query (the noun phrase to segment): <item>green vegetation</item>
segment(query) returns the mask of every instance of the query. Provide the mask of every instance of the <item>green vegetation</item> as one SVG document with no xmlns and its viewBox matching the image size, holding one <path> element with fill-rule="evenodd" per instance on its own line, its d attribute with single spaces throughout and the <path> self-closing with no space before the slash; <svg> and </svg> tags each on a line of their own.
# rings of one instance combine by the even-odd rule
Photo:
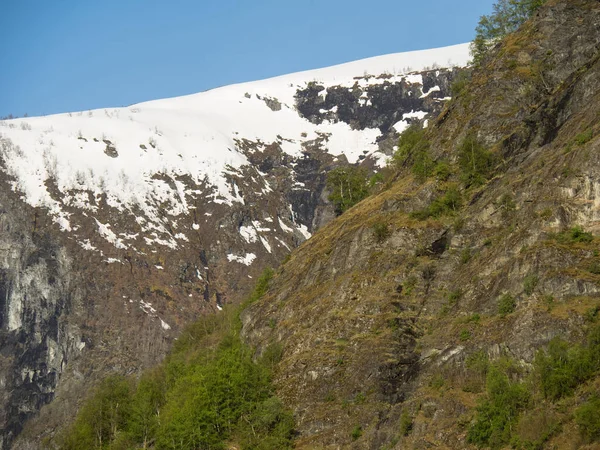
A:
<svg viewBox="0 0 600 450">
<path fill-rule="evenodd" d="M 267 291 L 269 287 L 270 282 L 273 277 L 274 273 L 273 269 L 266 267 L 263 271 L 259 278 L 257 280 L 253 291 L 250 295 L 248 299 L 243 306 L 246 307 L 260 299 Z"/>
<path fill-rule="evenodd" d="M 337 214 L 341 214 L 368 196 L 370 189 L 367 173 L 364 168 L 355 166 L 341 166 L 330 171 L 327 175 L 327 186 L 330 191 L 329 200 L 332 201 Z"/>
<path fill-rule="evenodd" d="M 359 439 L 362 435 L 362 427 L 358 426 L 355 426 L 351 433 L 351 437 L 353 441 L 355 441 Z"/>
<path fill-rule="evenodd" d="M 589 441 L 595 441 L 600 440 L 600 397 L 594 396 L 576 410 L 575 415 L 575 421 L 578 425 L 583 436 Z"/>
<path fill-rule="evenodd" d="M 585 144 L 590 141 L 591 141 L 594 135 L 592 129 L 589 129 L 579 134 L 575 137 L 575 143 L 580 146 Z"/>
<path fill-rule="evenodd" d="M 375 223 L 372 227 L 373 232 L 377 243 L 383 243 L 389 237 L 391 233 L 388 224 L 380 221 Z"/>
<path fill-rule="evenodd" d="M 433 175 L 436 165 L 430 154 L 430 144 L 426 137 L 426 131 L 419 122 L 408 127 L 400 136 L 398 143 L 398 149 L 395 153 L 392 159 L 394 165 L 398 168 L 409 166 L 417 181 L 422 182 Z"/>
<path fill-rule="evenodd" d="M 411 217 L 421 220 L 425 220 L 430 217 L 434 218 L 438 218 L 442 216 L 451 215 L 455 214 L 462 206 L 462 197 L 461 193 L 456 186 L 450 186 L 445 193 L 437 198 L 424 210 L 416 211 L 411 214 Z"/>
<path fill-rule="evenodd" d="M 481 401 L 477 408 L 477 415 L 475 420 L 468 432 L 467 438 L 468 442 L 481 446 L 488 446 L 492 448 L 499 448 L 510 442 L 511 433 L 517 421 L 519 413 L 529 404 L 530 395 L 525 385 L 511 380 L 508 373 L 514 368 L 502 361 L 491 366 L 487 374 L 486 385 L 487 396 Z"/>
<path fill-rule="evenodd" d="M 504 194 L 500 199 L 497 206 L 501 211 L 501 215 L 504 220 L 510 217 L 512 213 L 516 210 L 516 204 L 513 198 L 510 194 Z"/>
<path fill-rule="evenodd" d="M 448 180 L 452 174 L 452 170 L 450 165 L 445 161 L 440 161 L 436 163 L 433 171 L 433 175 L 438 182 L 444 182 Z"/>
<path fill-rule="evenodd" d="M 498 302 L 498 313 L 503 316 L 510 314 L 515 311 L 516 305 L 516 301 L 513 296 L 505 292 L 500 298 Z"/>
<path fill-rule="evenodd" d="M 600 326 L 595 326 L 588 333 L 587 343 L 581 345 L 568 343 L 560 338 L 553 339 L 546 350 L 540 350 L 536 356 L 533 371 L 529 377 L 523 378 L 518 368 L 509 360 L 501 360 L 491 365 L 487 361 L 487 355 L 480 353 L 473 354 L 466 360 L 466 365 L 472 373 L 486 373 L 486 395 L 479 403 L 475 418 L 469 429 L 467 437 L 468 441 L 480 447 L 502 448 L 510 443 L 513 448 L 543 448 L 543 444 L 559 429 L 560 423 L 549 402 L 556 402 L 575 393 L 575 390 L 600 373 Z M 600 397 L 593 395 L 575 411 L 574 418 L 580 429 L 583 437 L 589 441 L 600 440 Z M 471 376 L 471 380 L 478 378 Z"/>
<path fill-rule="evenodd" d="M 567 342 L 559 338 L 555 338 L 550 342 L 546 351 L 540 351 L 536 356 L 535 365 L 541 391 L 545 398 L 553 400 L 572 394 L 575 388 L 592 377 L 600 368 L 600 327 L 596 327 L 589 333 L 587 345 L 571 345 Z"/>
<path fill-rule="evenodd" d="M 458 150 L 458 163 L 461 171 L 460 175 L 462 181 L 466 187 L 483 185 L 491 177 L 496 161 L 494 155 L 483 146 L 475 136 L 467 136 L 464 140 Z"/>
<path fill-rule="evenodd" d="M 416 123 L 411 125 L 401 133 L 398 143 L 398 148 L 391 159 L 393 163 L 398 169 L 405 166 L 412 161 L 415 153 L 428 152 L 430 145 L 425 136 L 425 129 L 418 123 Z"/>
<path fill-rule="evenodd" d="M 460 264 L 464 265 L 465 264 L 466 264 L 471 260 L 472 256 L 471 249 L 469 248 L 465 248 L 461 251 L 460 258 Z"/>
<path fill-rule="evenodd" d="M 460 95 L 467 87 L 471 80 L 471 70 L 464 69 L 459 71 L 457 75 L 452 81 L 450 88 L 450 90 L 452 97 L 456 97 Z"/>
<path fill-rule="evenodd" d="M 594 238 L 592 234 L 588 232 L 585 232 L 581 226 L 577 225 L 567 230 L 552 236 L 554 238 L 559 242 L 563 244 L 586 243 L 592 242 Z"/>
<path fill-rule="evenodd" d="M 475 39 L 471 45 L 471 53 L 474 65 L 479 65 L 494 45 L 505 36 L 515 31 L 540 7 L 544 4 L 546 0 L 499 0 L 494 4 L 492 14 L 482 16 L 476 29 L 476 35 Z"/>
<path fill-rule="evenodd" d="M 400 434 L 403 436 L 408 436 L 412 430 L 413 426 L 413 420 L 409 413 L 406 411 L 404 411 L 401 416 L 400 419 L 400 425 L 399 423 L 400 430 Z"/>
<path fill-rule="evenodd" d="M 153 371 L 144 374 L 138 382 L 119 376 L 109 377 L 103 381 L 80 410 L 74 424 L 63 434 L 61 448 L 66 450 L 154 448 L 159 449 L 224 449 L 226 442 L 236 442 L 241 448 L 266 450 L 290 448 L 294 423 L 291 415 L 274 395 L 270 382 L 271 369 L 281 357 L 282 351 L 280 344 L 273 344 L 266 349 L 258 363 L 253 362 L 251 350 L 242 343 L 239 337 L 240 326 L 239 309 L 227 309 L 222 314 L 207 316 L 186 328 L 163 364 Z M 258 281 L 250 300 L 255 301 L 266 292 L 273 271 L 267 270 Z"/>
<path fill-rule="evenodd" d="M 535 290 L 536 287 L 539 282 L 539 278 L 537 275 L 533 274 L 529 274 L 524 278 L 523 283 L 524 292 L 527 296 L 531 296 Z"/>
</svg>

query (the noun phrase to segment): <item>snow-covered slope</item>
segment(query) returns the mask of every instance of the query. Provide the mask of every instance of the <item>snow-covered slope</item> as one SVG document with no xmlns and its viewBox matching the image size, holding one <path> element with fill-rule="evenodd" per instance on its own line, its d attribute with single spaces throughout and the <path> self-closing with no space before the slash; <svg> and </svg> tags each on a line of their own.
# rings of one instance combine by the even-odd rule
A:
<svg viewBox="0 0 600 450">
<path fill-rule="evenodd" d="M 240 142 L 251 141 L 260 145 L 277 144 L 285 154 L 299 158 L 307 142 L 325 138 L 324 150 L 333 155 L 345 155 L 352 164 L 366 153 L 377 157 L 379 128 L 356 129 L 341 121 L 325 121 L 317 125 L 299 115 L 295 103 L 296 91 L 316 82 L 325 86 L 367 87 L 404 79 L 410 83 L 423 83 L 419 72 L 426 68 L 465 65 L 468 59 L 468 44 L 444 48 L 380 56 L 318 70 L 307 71 L 265 80 L 228 86 L 188 96 L 146 102 L 125 108 L 104 109 L 0 122 L 0 149 L 5 171 L 14 178 L 13 186 L 30 205 L 47 208 L 64 230 L 78 230 L 71 218 L 73 207 L 93 216 L 102 195 L 110 207 L 136 214 L 143 231 L 165 232 L 163 220 L 164 212 L 174 217 L 189 212 L 189 195 L 195 196 L 205 202 L 230 205 L 244 202 L 238 187 L 225 176 L 248 164 L 248 153 L 240 150 Z M 117 246 L 127 246 L 109 228 L 98 221 L 98 233 Z M 264 193 L 270 190 L 267 180 L 260 180 Z M 196 189 L 181 181 L 183 177 L 191 178 Z M 155 241 L 177 245 L 175 238 Z M 411 111 L 406 118 L 420 115 L 418 111 Z M 435 87 L 422 95 L 436 92 Z M 395 129 L 402 129 L 402 122 Z"/>
</svg>

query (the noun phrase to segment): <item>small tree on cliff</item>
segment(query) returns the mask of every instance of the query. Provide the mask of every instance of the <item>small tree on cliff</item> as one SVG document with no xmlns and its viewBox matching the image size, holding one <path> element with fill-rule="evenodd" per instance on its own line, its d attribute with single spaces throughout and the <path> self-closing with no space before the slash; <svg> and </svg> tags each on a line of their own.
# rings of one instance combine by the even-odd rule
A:
<svg viewBox="0 0 600 450">
<path fill-rule="evenodd" d="M 369 193 L 369 183 L 366 170 L 364 168 L 353 166 L 342 166 L 330 171 L 327 176 L 327 186 L 330 191 L 329 200 L 333 202 L 337 215 L 341 214 L 354 205 L 365 198 Z"/>
<path fill-rule="evenodd" d="M 494 4 L 492 14 L 482 16 L 476 29 L 476 35 L 475 39 L 471 45 L 471 53 L 474 65 L 480 64 L 490 48 L 506 35 L 515 31 L 527 20 L 532 16 L 534 12 L 544 4 L 547 0 L 499 0 Z"/>
</svg>

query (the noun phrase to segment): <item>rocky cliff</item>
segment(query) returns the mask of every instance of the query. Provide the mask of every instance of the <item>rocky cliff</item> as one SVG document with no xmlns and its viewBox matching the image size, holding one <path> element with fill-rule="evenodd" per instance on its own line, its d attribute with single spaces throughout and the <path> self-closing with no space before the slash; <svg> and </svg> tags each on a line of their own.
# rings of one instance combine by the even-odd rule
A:
<svg viewBox="0 0 600 450">
<path fill-rule="evenodd" d="M 297 448 L 469 448 L 468 433 L 486 396 L 487 363 L 502 361 L 514 370 L 505 380 L 530 379 L 531 399 L 509 432 L 513 445 L 524 448 L 583 448 L 586 443 L 576 427 L 573 410 L 598 392 L 598 376 L 580 385 L 572 396 L 559 403 L 536 393 L 534 358 L 555 336 L 578 344 L 600 309 L 600 279 L 597 274 L 598 240 L 586 232 L 599 233 L 598 212 L 600 85 L 600 6 L 596 0 L 551 0 L 522 28 L 498 44 L 459 95 L 448 104 L 426 134 L 432 158 L 447 167 L 447 174 L 416 181 L 407 164 L 386 190 L 362 202 L 320 230 L 297 250 L 278 272 L 266 297 L 243 313 L 244 337 L 260 353 L 275 342 L 284 348 L 275 381 L 280 397 L 294 409 L 299 434 Z M 305 107 L 305 115 L 318 122 L 321 116 Z M 476 162 L 475 151 L 491 163 Z"/>
<path fill-rule="evenodd" d="M 415 120 L 426 120 L 438 114 L 450 96 L 449 86 L 457 71 L 453 66 L 467 60 L 467 46 L 388 56 L 270 80 L 227 87 L 187 97 L 118 108 L 0 122 L 2 257 L 0 283 L 0 411 L 0 448 L 8 448 L 25 425 L 25 431 L 14 448 L 37 448 L 40 442 L 70 420 L 91 385 L 108 374 L 135 374 L 161 360 L 180 328 L 201 314 L 217 312 L 224 303 L 239 301 L 265 266 L 275 266 L 291 251 L 334 216 L 325 188 L 326 171 L 341 164 L 362 164 L 376 172 L 392 152 L 399 132 Z"/>
</svg>

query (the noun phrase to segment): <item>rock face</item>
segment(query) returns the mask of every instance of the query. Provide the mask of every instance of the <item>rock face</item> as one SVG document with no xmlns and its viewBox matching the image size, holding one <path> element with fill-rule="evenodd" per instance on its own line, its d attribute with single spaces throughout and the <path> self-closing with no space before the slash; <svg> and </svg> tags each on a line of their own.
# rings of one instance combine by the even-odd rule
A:
<svg viewBox="0 0 600 450">
<path fill-rule="evenodd" d="M 449 96 L 449 84 L 457 70 L 426 67 L 451 52 L 459 65 L 468 58 L 466 45 L 444 50 L 378 58 L 329 69 L 218 89 L 193 96 L 147 103 L 124 108 L 0 122 L 0 356 L 0 448 L 35 448 L 73 418 L 73 413 L 97 380 L 111 373 L 134 374 L 159 362 L 180 328 L 201 314 L 214 313 L 225 303 L 241 300 L 265 266 L 276 266 L 287 254 L 335 216 L 326 192 L 326 172 L 340 164 L 363 164 L 376 172 L 391 153 L 399 132 L 412 121 L 430 118 L 438 113 Z M 411 64 L 416 70 L 398 71 Z"/>
<path fill-rule="evenodd" d="M 43 218 L 37 216 L 33 209 L 27 208 L 13 196 L 2 190 L 0 196 L 0 349 L 0 402 L 3 406 L 0 413 L 0 448 L 7 448 L 13 437 L 20 432 L 25 421 L 33 415 L 45 404 L 52 400 L 59 377 L 70 359 L 80 354 L 85 345 L 78 328 L 71 326 L 68 316 L 82 305 L 82 293 L 77 287 L 73 269 L 73 261 L 68 255 L 64 247 L 44 229 Z"/>
<path fill-rule="evenodd" d="M 447 161 L 453 171 L 448 180 L 417 183 L 408 170 L 400 174 L 390 188 L 364 201 L 319 230 L 310 240 L 304 243 L 278 271 L 266 296 L 242 315 L 245 339 L 261 353 L 271 345 L 280 343 L 284 353 L 274 378 L 279 396 L 295 411 L 299 435 L 297 448 L 469 448 L 466 432 L 486 380 L 468 364 L 480 355 L 493 360 L 507 356 L 525 371 L 531 370 L 535 353 L 557 335 L 579 341 L 589 317 L 600 308 L 600 279 L 591 268 L 598 255 L 597 241 L 581 245 L 556 236 L 577 225 L 596 234 L 600 231 L 598 213 L 600 81 L 600 5 L 594 0 L 553 0 L 515 34 L 500 43 L 459 96 L 451 101 L 433 124 L 428 135 L 434 159 Z M 500 158 L 493 177 L 483 187 L 465 187 L 461 180 L 457 153 L 466 136 L 475 136 Z M 464 206 L 454 215 L 419 220 L 409 213 L 424 209 L 447 190 L 449 182 L 460 188 Z M 547 448 L 577 448 L 581 443 L 569 412 L 561 418 L 563 429 L 545 437 Z M 507 295 L 515 301 L 515 311 L 505 316 L 498 313 L 500 299 Z M 299 106 L 311 121 L 325 120 L 315 107 Z M 315 99 L 321 88 L 313 84 L 301 95 Z M 337 94 L 358 110 L 351 91 Z M 373 114 L 367 123 L 387 125 Z M 544 431 L 542 425 L 532 432 L 538 440 Z M 407 417 L 412 428 L 401 428 Z M 587 399 L 584 393 L 575 403 Z"/>
</svg>

